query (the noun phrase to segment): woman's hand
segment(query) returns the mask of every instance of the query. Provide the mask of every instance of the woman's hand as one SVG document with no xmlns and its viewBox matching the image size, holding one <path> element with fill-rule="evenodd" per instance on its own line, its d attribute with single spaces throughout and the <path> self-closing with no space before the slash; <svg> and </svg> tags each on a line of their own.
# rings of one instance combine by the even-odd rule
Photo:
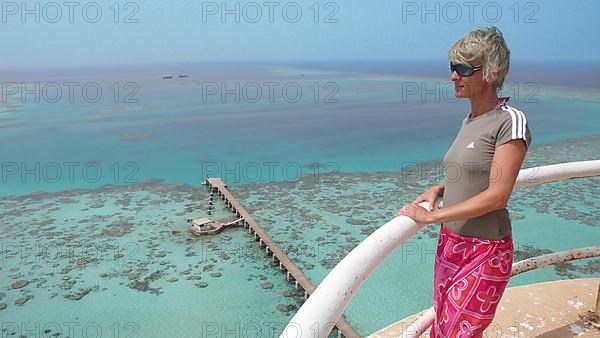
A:
<svg viewBox="0 0 600 338">
<path fill-rule="evenodd" d="M 409 204 L 404 206 L 397 212 L 397 216 L 405 216 L 409 217 L 418 223 L 428 223 L 426 224 L 436 223 L 438 220 L 434 211 L 435 202 L 444 190 L 444 184 L 440 184 L 432 187 L 415 198 L 415 200 Z M 429 211 L 419 205 L 422 202 L 429 202 Z"/>
<path fill-rule="evenodd" d="M 439 186 L 441 185 L 437 185 L 432 187 L 418 196 L 416 198 L 411 204 L 417 205 L 418 204 L 426 200 L 429 203 L 430 209 L 428 210 L 433 211 L 434 209 L 434 204 L 437 199 L 440 195 L 440 193 L 443 188 Z"/>
<path fill-rule="evenodd" d="M 413 202 L 413 203 L 404 206 L 398 211 L 397 216 L 405 216 L 409 217 L 418 223 L 432 224 L 438 222 L 434 212 L 427 211 L 426 209 Z"/>
</svg>

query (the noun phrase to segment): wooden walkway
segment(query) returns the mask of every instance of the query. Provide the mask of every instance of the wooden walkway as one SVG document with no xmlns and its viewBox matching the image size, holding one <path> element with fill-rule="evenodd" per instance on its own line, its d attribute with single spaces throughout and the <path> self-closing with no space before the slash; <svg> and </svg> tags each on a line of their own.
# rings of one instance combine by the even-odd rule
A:
<svg viewBox="0 0 600 338">
<path fill-rule="evenodd" d="M 287 255 L 270 236 L 252 217 L 235 198 L 229 191 L 225 183 L 219 178 L 207 178 L 204 183 L 207 185 L 209 190 L 216 191 L 230 209 L 240 217 L 244 219 L 241 222 L 243 227 L 248 229 L 249 233 L 257 239 L 261 248 L 265 247 L 265 253 L 272 255 L 272 263 L 279 263 L 280 270 L 285 271 L 287 276 L 287 281 L 293 281 L 297 289 L 303 288 L 305 300 L 313 293 L 316 288 L 298 267 L 291 261 Z M 342 316 L 336 324 L 338 331 L 338 338 L 341 334 L 345 337 L 360 337 L 358 334 Z"/>
</svg>

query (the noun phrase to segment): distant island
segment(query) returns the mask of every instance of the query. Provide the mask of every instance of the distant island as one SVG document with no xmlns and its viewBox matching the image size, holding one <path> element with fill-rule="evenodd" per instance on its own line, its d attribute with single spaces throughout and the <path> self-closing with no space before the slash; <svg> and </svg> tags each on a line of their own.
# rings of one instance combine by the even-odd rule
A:
<svg viewBox="0 0 600 338">
<path fill-rule="evenodd" d="M 162 78 L 163 79 L 173 79 L 174 77 L 174 75 L 168 74 L 167 75 L 163 75 Z M 186 74 L 181 74 L 177 76 L 179 77 L 177 78 L 187 78 L 190 76 Z"/>
</svg>

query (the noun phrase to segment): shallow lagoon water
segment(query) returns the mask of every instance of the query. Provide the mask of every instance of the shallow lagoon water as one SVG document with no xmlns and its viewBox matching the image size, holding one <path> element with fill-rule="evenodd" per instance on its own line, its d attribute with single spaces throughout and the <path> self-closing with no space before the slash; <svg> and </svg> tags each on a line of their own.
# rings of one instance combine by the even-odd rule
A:
<svg viewBox="0 0 600 338">
<path fill-rule="evenodd" d="M 149 79 L 138 105 L 22 105 L 3 112 L 13 120 L 3 122 L 2 151 L 8 163 L 97 162 L 106 174 L 97 182 L 89 182 L 82 176 L 56 182 L 7 175 L 1 199 L 0 296 L 3 335 L 91 336 L 100 329 L 103 336 L 208 336 L 232 331 L 238 336 L 277 335 L 304 299 L 246 232 L 238 227 L 205 239 L 190 235 L 185 220 L 207 215 L 208 193 L 199 183 L 207 170 L 206 163 L 244 164 L 277 161 L 280 167 L 290 162 L 301 171 L 248 183 L 250 176 L 217 168 L 214 176 L 224 176 L 233 193 L 315 284 L 321 281 L 336 263 L 375 229 L 389 220 L 398 207 L 443 178 L 438 165 L 460 124 L 462 103 L 403 102 L 392 94 L 407 79 L 369 74 L 304 72 L 312 80 L 336 80 L 340 88 L 340 104 L 315 106 L 309 101 L 296 106 L 283 103 L 254 106 L 230 104 L 203 105 L 192 95 L 194 82 L 160 83 Z M 515 190 L 510 203 L 517 258 L 597 244 L 599 218 L 598 178 L 589 178 Z M 355 296 L 346 312 L 347 319 L 362 336 L 431 305 L 431 287 L 433 258 L 438 225 L 430 225 L 389 257 Z M 599 138 L 593 124 L 598 118 L 598 102 L 586 100 L 575 101 L 555 93 L 540 95 L 540 102 L 525 105 L 535 140 L 523 167 L 600 158 Z M 511 286 L 563 278 L 600 277 L 599 260 L 586 260 L 533 271 L 511 279 Z M 225 220 L 233 217 L 217 199 L 213 218 Z M 288 69 L 272 72 L 286 80 L 295 74 Z M 124 181 L 134 170 L 124 164 L 135 163 L 133 182 Z"/>
</svg>

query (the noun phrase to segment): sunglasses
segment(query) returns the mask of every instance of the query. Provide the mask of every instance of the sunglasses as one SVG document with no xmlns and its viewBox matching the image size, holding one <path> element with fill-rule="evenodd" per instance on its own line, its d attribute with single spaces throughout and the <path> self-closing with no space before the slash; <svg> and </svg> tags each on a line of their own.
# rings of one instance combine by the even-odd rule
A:
<svg viewBox="0 0 600 338">
<path fill-rule="evenodd" d="M 466 77 L 471 76 L 472 76 L 475 71 L 480 70 L 483 68 L 481 67 L 472 67 L 468 65 L 464 64 L 454 64 L 450 61 L 450 72 L 452 73 L 456 71 L 458 75 Z"/>
</svg>

